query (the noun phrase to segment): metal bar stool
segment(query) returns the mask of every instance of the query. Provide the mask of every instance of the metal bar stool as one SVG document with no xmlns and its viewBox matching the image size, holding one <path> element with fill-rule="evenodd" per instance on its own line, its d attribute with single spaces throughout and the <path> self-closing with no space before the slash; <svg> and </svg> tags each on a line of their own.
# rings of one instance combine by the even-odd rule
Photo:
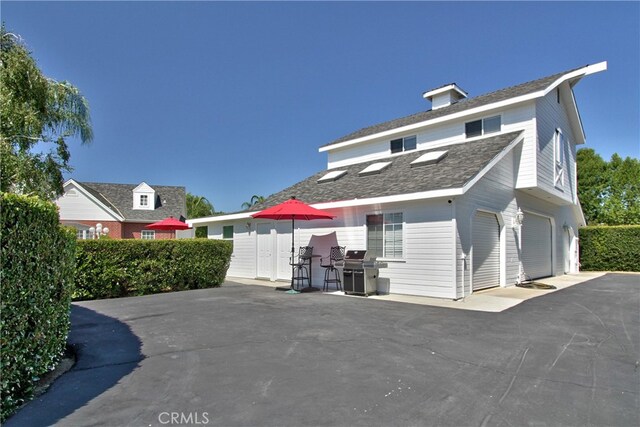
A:
<svg viewBox="0 0 640 427">
<path fill-rule="evenodd" d="M 292 286 L 296 287 L 297 284 L 304 284 L 305 279 L 307 281 L 307 285 L 310 286 L 310 273 L 309 269 L 311 258 L 313 254 L 313 247 L 307 246 L 299 248 L 299 253 L 297 259 L 292 259 L 290 263 L 294 270 L 292 280 Z"/>
<path fill-rule="evenodd" d="M 329 287 L 329 284 L 333 283 L 336 285 L 336 289 L 342 291 L 343 289 L 339 271 L 335 266 L 336 261 L 343 261 L 345 254 L 345 246 L 335 246 L 331 248 L 330 255 L 328 259 L 325 257 L 321 258 L 320 263 L 321 267 L 325 268 L 324 282 L 323 291 L 328 291 Z"/>
</svg>

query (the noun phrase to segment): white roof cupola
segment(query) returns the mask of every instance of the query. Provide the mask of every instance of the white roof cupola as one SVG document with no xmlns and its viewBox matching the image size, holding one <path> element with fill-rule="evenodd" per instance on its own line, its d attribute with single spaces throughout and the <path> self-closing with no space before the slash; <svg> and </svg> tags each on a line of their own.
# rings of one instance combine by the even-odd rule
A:
<svg viewBox="0 0 640 427">
<path fill-rule="evenodd" d="M 435 110 L 439 108 L 445 107 L 457 102 L 462 99 L 467 97 L 467 93 L 454 83 L 451 83 L 423 93 L 423 97 L 432 103 L 432 109 Z"/>
<path fill-rule="evenodd" d="M 140 210 L 154 210 L 155 208 L 156 197 L 154 189 L 144 182 L 139 185 L 133 189 L 133 209 Z"/>
</svg>

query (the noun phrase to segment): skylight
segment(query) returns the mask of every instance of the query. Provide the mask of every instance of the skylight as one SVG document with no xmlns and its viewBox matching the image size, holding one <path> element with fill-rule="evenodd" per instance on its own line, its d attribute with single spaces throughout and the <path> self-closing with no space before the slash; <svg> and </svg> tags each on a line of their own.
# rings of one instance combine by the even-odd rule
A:
<svg viewBox="0 0 640 427">
<path fill-rule="evenodd" d="M 317 180 L 318 183 L 323 182 L 334 181 L 338 179 L 348 172 L 344 170 L 336 170 L 334 171 L 329 172 Z"/>
<path fill-rule="evenodd" d="M 411 167 L 419 166 L 438 163 L 442 159 L 448 154 L 448 150 L 444 150 L 442 151 L 433 151 L 422 155 L 412 162 L 411 163 Z"/>
<path fill-rule="evenodd" d="M 380 162 L 369 165 L 366 168 L 359 172 L 359 175 L 362 176 L 376 174 L 380 173 L 380 172 L 388 167 L 391 163 L 392 162 Z"/>
</svg>

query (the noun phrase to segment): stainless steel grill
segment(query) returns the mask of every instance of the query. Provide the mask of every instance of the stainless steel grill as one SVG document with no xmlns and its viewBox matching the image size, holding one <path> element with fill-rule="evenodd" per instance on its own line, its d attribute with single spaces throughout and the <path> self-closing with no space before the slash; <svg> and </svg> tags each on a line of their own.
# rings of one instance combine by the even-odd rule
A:
<svg viewBox="0 0 640 427">
<path fill-rule="evenodd" d="M 346 294 L 367 295 L 375 294 L 377 291 L 377 280 L 380 268 L 387 268 L 387 263 L 378 261 L 365 250 L 350 250 L 346 252 L 344 260 L 335 265 L 342 269 L 344 290 Z"/>
</svg>

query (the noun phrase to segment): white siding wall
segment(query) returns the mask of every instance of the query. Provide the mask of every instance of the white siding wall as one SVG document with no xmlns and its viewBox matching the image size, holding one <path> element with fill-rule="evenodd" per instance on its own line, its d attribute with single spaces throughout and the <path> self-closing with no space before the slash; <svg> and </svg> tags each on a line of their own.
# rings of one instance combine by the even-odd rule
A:
<svg viewBox="0 0 640 427">
<path fill-rule="evenodd" d="M 405 227 L 404 233 L 405 239 L 404 258 L 403 262 L 389 261 L 389 268 L 380 271 L 380 277 L 389 279 L 390 293 L 420 295 L 447 298 L 455 298 L 455 268 L 454 261 L 455 253 L 454 228 L 452 217 L 452 206 L 444 199 L 436 199 L 431 201 L 407 204 L 398 204 L 394 207 L 389 207 L 386 211 L 402 211 L 404 215 Z"/>
<path fill-rule="evenodd" d="M 535 166 L 536 150 L 536 128 L 535 105 L 532 101 L 516 108 L 509 109 L 503 113 L 503 131 L 508 132 L 522 130 L 524 131 L 524 140 L 522 144 L 522 149 L 517 172 L 516 187 L 528 187 L 536 185 L 536 170 Z"/>
<path fill-rule="evenodd" d="M 568 119 L 565 105 L 571 102 L 568 86 L 565 82 L 561 87 L 561 103 L 557 102 L 556 90 L 551 91 L 548 95 L 537 101 L 536 109 L 537 113 L 538 151 L 537 162 L 537 171 L 538 187 L 570 202 L 574 202 L 576 169 L 575 165 L 576 153 L 575 135 Z M 561 129 L 568 142 L 568 146 L 565 152 L 564 172 L 565 174 L 564 185 L 558 188 L 554 183 L 554 135 L 557 128 Z"/>
<path fill-rule="evenodd" d="M 511 221 L 517 210 L 514 187 L 518 174 L 518 168 L 521 163 L 523 144 L 516 146 L 463 196 L 455 200 L 455 209 L 458 228 L 457 241 L 457 297 L 461 298 L 471 293 L 472 251 L 472 222 L 477 210 L 495 213 L 501 225 L 501 285 L 510 285 L 516 282 L 519 269 L 519 261 L 517 243 L 517 232 L 511 228 Z M 466 262 L 461 258 L 466 254 Z"/>
<path fill-rule="evenodd" d="M 217 223 L 208 226 L 208 237 L 211 239 L 222 239 L 224 225 L 234 225 L 233 251 L 229 269 L 227 275 L 232 276 L 250 278 L 256 278 L 256 265 L 255 261 L 256 251 L 256 243 L 255 232 L 256 228 L 254 223 L 248 230 L 245 225 L 248 221 L 237 222 Z"/>
<path fill-rule="evenodd" d="M 106 210 L 100 207 L 92 200 L 80 192 L 76 186 L 71 184 L 65 188 L 65 194 L 54 202 L 60 207 L 60 220 L 76 220 L 117 221 L 117 219 Z"/>
<path fill-rule="evenodd" d="M 379 139 L 365 143 L 334 150 L 328 152 L 328 169 L 332 169 L 352 164 L 376 159 L 388 156 L 390 153 L 390 139 Z"/>
</svg>

